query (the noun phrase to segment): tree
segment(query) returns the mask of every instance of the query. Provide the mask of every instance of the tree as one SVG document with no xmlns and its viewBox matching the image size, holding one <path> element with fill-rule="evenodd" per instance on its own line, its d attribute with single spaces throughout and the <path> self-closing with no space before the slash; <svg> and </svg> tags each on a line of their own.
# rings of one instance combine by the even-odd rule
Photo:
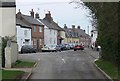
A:
<svg viewBox="0 0 120 81">
<path fill-rule="evenodd" d="M 119 16 L 118 12 L 119 8 L 119 3 L 115 2 L 84 2 L 84 6 L 86 6 L 91 10 L 90 13 L 91 17 L 93 18 L 92 23 L 93 21 L 92 25 L 96 27 L 98 31 L 98 35 L 97 42 L 102 48 L 102 58 L 103 60 L 107 60 L 112 62 L 120 67 L 120 53 L 119 55 L 120 49 L 120 45 L 119 41 L 120 35 L 118 20 Z M 82 3 L 78 2 L 73 2 L 80 5 Z"/>
</svg>

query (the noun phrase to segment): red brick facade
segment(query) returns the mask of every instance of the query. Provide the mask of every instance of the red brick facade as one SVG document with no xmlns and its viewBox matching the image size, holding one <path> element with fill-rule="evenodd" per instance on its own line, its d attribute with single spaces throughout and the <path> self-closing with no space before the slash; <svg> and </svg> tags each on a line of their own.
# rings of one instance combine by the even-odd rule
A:
<svg viewBox="0 0 120 81">
<path fill-rule="evenodd" d="M 39 26 L 37 25 L 32 25 L 32 39 L 33 47 L 37 48 L 38 49 L 42 48 L 40 47 L 44 45 L 44 25 Z M 39 31 L 39 29 L 41 26 L 42 32 Z M 33 28 L 36 27 L 35 29 Z M 41 43 L 40 41 L 41 38 Z M 36 30 L 36 31 L 35 32 L 35 30 Z"/>
</svg>

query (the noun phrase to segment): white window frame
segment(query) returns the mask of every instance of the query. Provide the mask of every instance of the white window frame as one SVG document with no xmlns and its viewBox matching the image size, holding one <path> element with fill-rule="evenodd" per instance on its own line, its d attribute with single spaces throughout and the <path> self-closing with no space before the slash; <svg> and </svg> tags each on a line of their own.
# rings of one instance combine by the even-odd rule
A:
<svg viewBox="0 0 120 81">
<path fill-rule="evenodd" d="M 25 30 L 24 31 L 24 36 L 27 37 L 28 35 L 27 31 L 28 32 L 29 31 Z"/>
<path fill-rule="evenodd" d="M 50 35 L 52 31 L 50 28 Z"/>
<path fill-rule="evenodd" d="M 39 45 L 42 45 L 42 39 L 40 37 L 39 41 Z"/>
<path fill-rule="evenodd" d="M 39 27 L 39 32 L 42 32 L 42 27 Z"/>
<path fill-rule="evenodd" d="M 37 39 L 35 37 L 33 40 L 33 44 L 36 45 L 37 45 Z"/>
</svg>

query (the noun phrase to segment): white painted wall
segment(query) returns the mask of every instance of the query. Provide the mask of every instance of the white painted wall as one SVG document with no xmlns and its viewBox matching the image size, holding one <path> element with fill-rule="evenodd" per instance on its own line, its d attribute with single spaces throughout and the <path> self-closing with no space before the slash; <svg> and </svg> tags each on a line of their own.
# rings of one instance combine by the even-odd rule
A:
<svg viewBox="0 0 120 81">
<path fill-rule="evenodd" d="M 18 45 L 16 43 L 12 42 L 11 41 L 11 46 L 10 47 L 6 47 L 5 50 L 5 67 L 7 68 L 11 68 L 13 62 L 14 64 L 18 58 Z"/>
<path fill-rule="evenodd" d="M 32 44 L 31 41 L 31 29 L 27 28 L 21 28 L 20 26 L 16 26 L 17 30 L 17 38 L 18 50 L 20 51 L 22 46 L 25 45 L 31 45 Z M 29 39 L 30 40 L 28 44 L 27 42 L 26 44 L 25 39 Z M 27 35 L 24 34 L 25 31 L 27 31 Z"/>
<path fill-rule="evenodd" d="M 46 45 L 53 44 L 57 45 L 57 35 L 58 31 L 53 29 L 50 29 L 45 26 L 44 31 L 44 44 Z M 51 30 L 51 34 L 50 32 Z"/>
<path fill-rule="evenodd" d="M 0 70 L 2 67 L 2 58 L 1 60 L 2 56 L 2 39 L 0 35 Z"/>
<path fill-rule="evenodd" d="M 93 37 L 91 39 L 91 45 L 96 42 L 96 41 L 98 34 L 97 30 L 93 31 L 92 35 L 93 33 Z"/>
<path fill-rule="evenodd" d="M 10 8 L 6 8 L 2 7 L 4 8 L 0 7 L 0 36 L 4 37 L 7 36 L 14 36 L 15 35 L 16 37 L 16 8 L 14 7 L 15 8 L 11 7 Z"/>
</svg>

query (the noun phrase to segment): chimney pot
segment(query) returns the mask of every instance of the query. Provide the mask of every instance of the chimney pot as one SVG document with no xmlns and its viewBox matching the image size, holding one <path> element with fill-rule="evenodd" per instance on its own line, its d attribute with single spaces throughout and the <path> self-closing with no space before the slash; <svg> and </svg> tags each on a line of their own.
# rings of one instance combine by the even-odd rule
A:
<svg viewBox="0 0 120 81">
<path fill-rule="evenodd" d="M 72 25 L 72 29 L 75 29 L 75 25 Z"/>
<path fill-rule="evenodd" d="M 85 30 L 84 31 L 85 33 Z"/>
<path fill-rule="evenodd" d="M 48 13 L 45 14 L 45 18 L 43 18 L 50 22 L 54 19 L 51 17 L 51 14 L 49 10 Z"/>
<path fill-rule="evenodd" d="M 35 16 L 35 18 L 39 19 L 40 18 L 38 13 L 36 13 Z"/>
<path fill-rule="evenodd" d="M 21 19 L 21 15 L 20 8 L 17 14 L 16 13 L 16 18 L 17 18 Z"/>
<path fill-rule="evenodd" d="M 34 13 L 33 8 L 31 12 L 30 10 L 31 17 L 35 18 L 34 17 Z"/>
<path fill-rule="evenodd" d="M 80 26 L 78 26 L 78 29 L 80 29 Z"/>
<path fill-rule="evenodd" d="M 64 28 L 67 29 L 66 23 L 65 25 L 64 23 Z"/>
</svg>

